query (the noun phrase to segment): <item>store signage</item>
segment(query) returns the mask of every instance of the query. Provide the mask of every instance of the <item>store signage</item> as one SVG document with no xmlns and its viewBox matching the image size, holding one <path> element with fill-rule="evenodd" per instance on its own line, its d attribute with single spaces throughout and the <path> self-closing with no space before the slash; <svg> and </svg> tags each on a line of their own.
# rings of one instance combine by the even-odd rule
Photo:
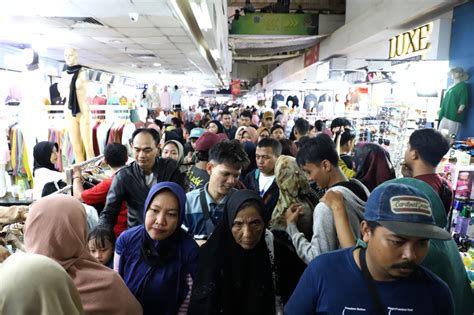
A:
<svg viewBox="0 0 474 315">
<path fill-rule="evenodd" d="M 240 95 L 241 90 L 240 89 L 240 80 L 232 80 L 231 85 L 231 91 L 232 95 Z"/>
<path fill-rule="evenodd" d="M 393 59 L 409 57 L 416 55 L 420 55 L 424 53 L 431 48 L 430 36 L 433 28 L 432 23 L 429 23 L 424 25 L 393 37 L 389 41 L 389 59 Z"/>
<path fill-rule="evenodd" d="M 305 68 L 319 61 L 319 42 L 318 44 L 307 51 L 306 52 L 304 55 L 304 66 Z"/>
<path fill-rule="evenodd" d="M 299 14 L 273 13 L 247 13 L 244 15 L 239 17 L 239 19 L 234 19 L 230 27 L 229 34 L 249 35 L 301 35 L 305 36 L 318 34 L 319 16 L 320 15 L 311 13 Z"/>
</svg>

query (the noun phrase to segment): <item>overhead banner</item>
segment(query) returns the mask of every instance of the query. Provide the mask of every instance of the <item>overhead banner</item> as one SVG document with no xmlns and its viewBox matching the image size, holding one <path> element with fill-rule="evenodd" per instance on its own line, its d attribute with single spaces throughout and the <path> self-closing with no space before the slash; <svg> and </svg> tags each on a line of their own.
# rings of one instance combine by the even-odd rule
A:
<svg viewBox="0 0 474 315">
<path fill-rule="evenodd" d="M 231 91 L 232 95 L 239 96 L 241 92 L 240 85 L 240 80 L 232 80 L 231 85 Z"/>
<path fill-rule="evenodd" d="M 230 34 L 263 35 L 318 35 L 318 14 L 296 14 L 274 13 L 247 13 L 243 16 L 240 16 L 238 20 L 233 20 L 230 30 Z"/>
<path fill-rule="evenodd" d="M 306 52 L 304 56 L 304 66 L 305 68 L 319 61 L 319 42 L 318 44 L 307 51 Z"/>
</svg>

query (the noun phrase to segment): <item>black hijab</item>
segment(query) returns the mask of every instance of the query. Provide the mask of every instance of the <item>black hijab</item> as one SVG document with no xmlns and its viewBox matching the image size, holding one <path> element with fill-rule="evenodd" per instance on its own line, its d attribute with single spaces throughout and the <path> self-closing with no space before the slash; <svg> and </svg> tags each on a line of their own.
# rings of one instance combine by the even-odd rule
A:
<svg viewBox="0 0 474 315">
<path fill-rule="evenodd" d="M 46 168 L 54 171 L 58 171 L 57 170 L 52 162 L 51 164 L 51 155 L 55 146 L 58 152 L 59 148 L 57 143 L 47 141 L 43 141 L 36 144 L 33 150 L 34 164 L 33 173 L 37 169 L 42 168 Z"/>
<path fill-rule="evenodd" d="M 263 221 L 263 212 L 264 206 L 262 200 L 255 191 L 247 190 L 241 190 L 233 193 L 226 202 L 223 220 L 216 227 L 210 238 L 201 248 L 197 275 L 193 284 L 193 288 L 188 315 L 209 315 L 213 314 L 240 315 L 266 315 L 275 314 L 275 292 L 273 284 L 271 265 L 268 251 L 265 241 L 265 231 L 263 231 L 260 241 L 252 250 L 245 250 L 235 242 L 232 233 L 233 222 L 238 212 L 242 209 L 242 205 L 248 201 L 255 202 Z"/>
<path fill-rule="evenodd" d="M 217 133 L 224 133 L 224 127 L 220 121 L 216 120 L 213 120 L 209 121 L 206 125 L 206 130 L 208 126 L 212 123 L 216 124 L 217 128 L 218 128 Z"/>
</svg>

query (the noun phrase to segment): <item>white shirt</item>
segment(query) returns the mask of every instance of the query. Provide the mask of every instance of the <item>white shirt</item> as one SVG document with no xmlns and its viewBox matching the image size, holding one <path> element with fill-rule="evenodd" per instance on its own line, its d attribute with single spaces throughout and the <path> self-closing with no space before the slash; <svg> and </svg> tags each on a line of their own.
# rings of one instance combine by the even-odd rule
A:
<svg viewBox="0 0 474 315">
<path fill-rule="evenodd" d="M 272 184 L 275 178 L 275 175 L 270 176 L 266 176 L 262 173 L 260 173 L 259 178 L 259 189 L 260 189 L 259 193 L 262 198 L 265 193 L 266 193 Z"/>
<path fill-rule="evenodd" d="M 171 99 L 172 105 L 176 105 L 181 104 L 181 102 L 182 92 L 179 90 L 173 90 L 173 92 L 171 94 Z"/>
<path fill-rule="evenodd" d="M 51 170 L 46 168 L 39 168 L 34 171 L 35 175 L 34 176 L 34 199 L 36 200 L 40 198 L 41 198 L 42 192 L 45 185 L 47 183 L 55 181 L 56 182 L 60 180 L 65 180 L 65 174 L 60 172 Z"/>
</svg>

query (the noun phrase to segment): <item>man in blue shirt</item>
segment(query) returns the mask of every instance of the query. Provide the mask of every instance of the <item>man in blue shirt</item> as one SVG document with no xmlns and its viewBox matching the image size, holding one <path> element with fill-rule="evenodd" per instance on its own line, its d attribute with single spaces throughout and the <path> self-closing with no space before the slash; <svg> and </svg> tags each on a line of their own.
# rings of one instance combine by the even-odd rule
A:
<svg viewBox="0 0 474 315">
<path fill-rule="evenodd" d="M 427 196 L 416 188 L 406 185 L 389 183 L 378 187 L 372 193 L 367 202 L 364 215 L 365 219 L 361 224 L 361 231 L 367 247 L 358 247 L 340 250 L 319 256 L 311 262 L 301 278 L 296 289 L 285 307 L 285 315 L 323 314 L 444 314 L 453 314 L 453 305 L 451 293 L 446 284 L 430 271 L 419 265 L 427 254 L 430 239 L 446 240 L 451 238 L 450 234 L 435 224 L 432 214 L 432 207 Z"/>
<path fill-rule="evenodd" d="M 234 190 L 234 186 L 239 180 L 242 168 L 245 168 L 250 162 L 241 144 L 236 140 L 229 140 L 215 144 L 209 153 L 209 161 L 206 168 L 210 177 L 209 181 L 203 188 L 194 190 L 186 194 L 186 213 L 183 224 L 188 231 L 193 234 L 196 240 L 206 240 L 213 231 L 215 226 L 222 220 L 224 210 L 224 206 L 229 193 Z"/>
</svg>

